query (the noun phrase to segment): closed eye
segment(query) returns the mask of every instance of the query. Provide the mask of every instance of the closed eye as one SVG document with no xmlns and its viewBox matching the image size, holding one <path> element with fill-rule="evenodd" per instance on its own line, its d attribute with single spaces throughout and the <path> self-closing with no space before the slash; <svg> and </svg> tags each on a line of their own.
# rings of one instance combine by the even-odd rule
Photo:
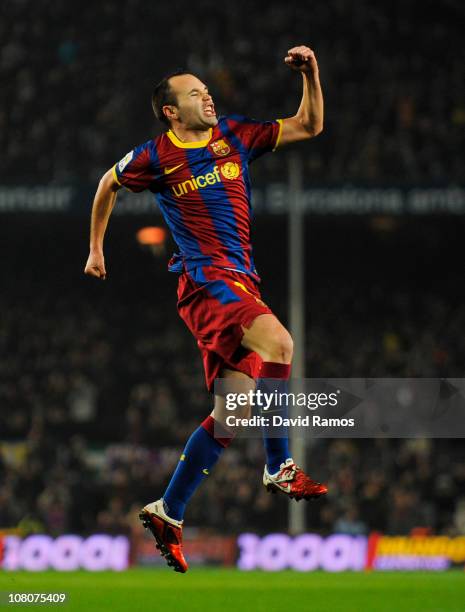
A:
<svg viewBox="0 0 465 612">
<path fill-rule="evenodd" d="M 192 90 L 189 93 L 190 96 L 194 95 L 198 95 L 200 92 L 201 94 L 200 90 L 196 89 Z M 205 88 L 202 93 L 203 93 L 203 95 L 207 94 L 208 95 L 209 93 L 207 88 Z"/>
</svg>

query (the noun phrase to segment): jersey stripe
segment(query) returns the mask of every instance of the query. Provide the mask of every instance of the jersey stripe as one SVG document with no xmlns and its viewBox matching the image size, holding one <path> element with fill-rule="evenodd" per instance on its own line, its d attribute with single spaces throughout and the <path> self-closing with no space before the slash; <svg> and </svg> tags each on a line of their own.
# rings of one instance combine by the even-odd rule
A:
<svg viewBox="0 0 465 612">
<path fill-rule="evenodd" d="M 215 186 L 214 197 L 211 196 L 207 190 L 197 192 L 209 213 L 212 223 L 215 229 L 216 239 L 216 244 L 212 244 L 212 248 L 216 250 L 226 246 L 226 254 L 228 265 L 236 266 L 237 265 L 243 266 L 245 264 L 244 255 L 244 248 L 247 248 L 249 244 L 249 237 L 247 236 L 245 241 L 241 240 L 241 236 L 234 212 L 234 207 L 229 197 L 223 181 Z M 209 149 L 207 155 L 210 161 L 208 171 L 212 172 L 215 166 L 221 167 Z M 197 156 L 195 151 L 188 151 L 187 156 L 190 168 L 195 162 Z M 236 261 L 230 257 L 234 254 Z"/>
<path fill-rule="evenodd" d="M 174 197 L 170 194 L 169 190 L 163 190 L 163 193 L 157 193 L 156 196 L 159 206 L 168 225 L 180 248 L 185 254 L 196 255 L 202 253 L 202 246 L 198 239 L 191 230 L 188 223 L 185 222 L 184 213 Z M 152 156 L 156 167 L 161 168 L 166 165 L 166 148 L 164 149 L 162 139 L 156 141 L 155 146 L 152 147 Z M 173 271 L 180 271 L 179 267 L 175 264 L 181 262 L 173 261 Z M 210 258 L 205 258 L 204 264 L 211 263 Z"/>
</svg>

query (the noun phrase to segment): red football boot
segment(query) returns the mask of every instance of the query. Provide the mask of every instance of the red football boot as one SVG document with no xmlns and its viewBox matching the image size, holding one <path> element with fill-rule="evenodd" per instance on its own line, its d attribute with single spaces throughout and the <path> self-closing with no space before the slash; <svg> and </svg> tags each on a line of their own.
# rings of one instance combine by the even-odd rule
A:
<svg viewBox="0 0 465 612">
<path fill-rule="evenodd" d="M 178 521 L 169 517 L 164 510 L 163 498 L 146 505 L 140 512 L 139 517 L 145 528 L 150 530 L 156 541 L 156 548 L 160 550 L 161 555 L 166 559 L 168 566 L 173 567 L 176 572 L 185 573 L 188 569 L 188 565 L 184 557 L 182 547 L 182 527 L 183 521 Z"/>
<path fill-rule="evenodd" d="M 316 482 L 303 472 L 303 470 L 297 466 L 291 458 L 290 458 L 280 465 L 280 470 L 275 474 L 269 474 L 266 464 L 263 476 L 263 483 L 269 492 L 275 493 L 279 490 L 297 501 L 303 499 L 308 500 L 317 498 L 327 493 L 328 489 L 326 485 Z"/>
</svg>

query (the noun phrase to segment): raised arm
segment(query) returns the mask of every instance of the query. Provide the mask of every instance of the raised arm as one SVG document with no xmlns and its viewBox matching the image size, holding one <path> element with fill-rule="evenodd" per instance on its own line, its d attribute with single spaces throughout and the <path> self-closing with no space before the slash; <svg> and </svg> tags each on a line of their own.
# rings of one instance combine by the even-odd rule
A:
<svg viewBox="0 0 465 612">
<path fill-rule="evenodd" d="M 284 60 L 289 67 L 302 74 L 303 84 L 303 96 L 296 115 L 282 120 L 282 130 L 279 142 L 279 146 L 307 139 L 318 135 L 323 129 L 323 97 L 319 77 L 319 71 L 314 52 L 307 46 L 297 46 L 289 50 Z"/>
<path fill-rule="evenodd" d="M 104 174 L 99 183 L 93 204 L 91 218 L 90 243 L 90 253 L 84 271 L 85 274 L 105 280 L 106 276 L 106 272 L 103 251 L 103 241 L 109 218 L 115 204 L 118 190 L 120 186 L 115 179 L 112 168 Z"/>
</svg>

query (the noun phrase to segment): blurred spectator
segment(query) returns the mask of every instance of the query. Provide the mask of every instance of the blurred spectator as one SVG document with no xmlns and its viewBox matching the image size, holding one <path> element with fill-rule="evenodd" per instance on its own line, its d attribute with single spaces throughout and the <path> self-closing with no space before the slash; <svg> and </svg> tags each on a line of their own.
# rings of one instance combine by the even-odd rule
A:
<svg viewBox="0 0 465 612">
<path fill-rule="evenodd" d="M 319 60 L 326 101 L 326 127 L 316 144 L 306 149 L 306 170 L 312 181 L 462 182 L 465 115 L 465 82 L 463 78 L 462 9 L 458 2 L 444 2 L 439 13 L 434 4 L 411 0 L 397 0 L 382 4 L 329 0 L 305 11 L 300 3 L 269 0 L 265 12 L 261 5 L 239 0 L 232 5 L 200 0 L 194 6 L 185 0 L 167 4 L 148 4 L 140 0 L 103 0 L 90 4 L 57 3 L 50 0 L 39 2 L 10 0 L 3 2 L 0 17 L 2 98 L 0 104 L 0 141 L 4 182 L 94 181 L 131 147 L 147 139 L 155 130 L 150 104 L 151 88 L 156 80 L 181 65 L 207 81 L 221 113 L 237 112 L 263 119 L 293 115 L 299 105 L 300 81 L 281 63 L 287 48 L 296 44 L 311 44 Z M 267 156 L 254 171 L 259 178 L 272 179 L 283 164 L 277 156 Z"/>
</svg>

